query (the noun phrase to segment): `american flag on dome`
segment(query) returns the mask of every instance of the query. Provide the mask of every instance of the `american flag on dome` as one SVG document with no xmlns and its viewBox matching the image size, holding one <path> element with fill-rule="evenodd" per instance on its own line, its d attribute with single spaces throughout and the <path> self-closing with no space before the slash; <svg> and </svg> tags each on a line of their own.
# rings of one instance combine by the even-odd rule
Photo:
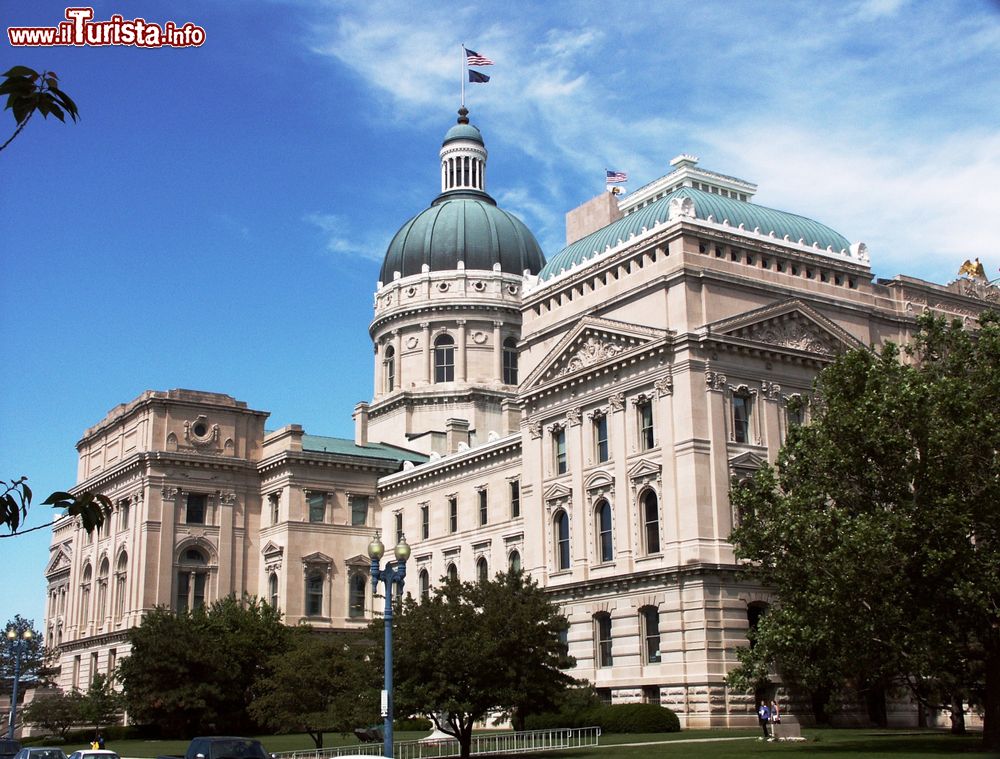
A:
<svg viewBox="0 0 1000 759">
<path fill-rule="evenodd" d="M 626 172 L 606 170 L 606 184 L 613 184 L 628 182 L 628 175 Z"/>
<path fill-rule="evenodd" d="M 467 48 L 464 48 L 468 65 L 484 66 L 485 65 L 494 65 L 494 62 L 488 58 L 474 51 Z"/>
</svg>

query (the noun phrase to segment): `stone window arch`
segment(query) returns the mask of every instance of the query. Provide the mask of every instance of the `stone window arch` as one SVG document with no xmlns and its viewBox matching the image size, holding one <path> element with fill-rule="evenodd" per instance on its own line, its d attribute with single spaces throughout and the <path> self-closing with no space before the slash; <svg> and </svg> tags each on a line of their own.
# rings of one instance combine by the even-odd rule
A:
<svg viewBox="0 0 1000 759">
<path fill-rule="evenodd" d="M 90 602 L 93 572 L 91 564 L 88 562 L 85 566 L 83 572 L 83 577 L 81 585 L 81 592 L 80 613 L 81 627 L 86 625 L 90 620 Z"/>
<path fill-rule="evenodd" d="M 272 608 L 278 609 L 278 601 L 279 585 L 277 572 L 273 571 L 268 575 L 268 601 Z"/>
<path fill-rule="evenodd" d="M 570 533 L 569 516 L 565 510 L 560 509 L 553 515 L 553 539 L 555 558 L 555 568 L 558 570 L 566 570 L 570 569 Z"/>
<path fill-rule="evenodd" d="M 504 384 L 513 385 L 518 385 L 518 358 L 517 339 L 513 337 L 508 337 L 503 341 L 502 352 L 502 357 L 503 379 Z"/>
<path fill-rule="evenodd" d="M 121 621 L 124 616 L 126 601 L 127 573 L 128 559 L 126 551 L 122 551 L 120 554 L 116 563 L 115 580 L 115 619 Z"/>
<path fill-rule="evenodd" d="M 613 523 L 611 503 L 602 497 L 595 506 L 594 513 L 594 519 L 595 535 L 597 539 L 596 549 L 598 562 L 603 563 L 613 562 L 614 558 Z"/>
<path fill-rule="evenodd" d="M 521 571 L 521 558 L 520 553 L 516 550 L 512 550 L 508 557 L 508 565 L 510 573 Z"/>
<path fill-rule="evenodd" d="M 477 560 L 476 569 L 477 581 L 481 584 L 486 584 L 489 580 L 489 572 L 488 563 L 485 557 L 481 557 Z"/>
<path fill-rule="evenodd" d="M 305 615 L 308 617 L 322 617 L 324 612 L 325 580 L 325 576 L 323 570 L 316 568 L 306 570 L 305 579 Z"/>
<path fill-rule="evenodd" d="M 429 572 L 425 569 L 421 569 L 418 575 L 418 587 L 419 601 L 422 602 L 429 599 L 430 584 L 429 581 Z"/>
<path fill-rule="evenodd" d="M 395 367 L 395 348 L 390 345 L 385 348 L 383 355 L 383 371 L 385 392 L 392 392 L 395 388 L 395 380 L 396 376 Z"/>
<path fill-rule="evenodd" d="M 643 529 L 642 538 L 642 548 L 645 555 L 650 555 L 659 553 L 661 549 L 659 500 L 655 491 L 650 487 L 641 492 L 639 499 L 640 518 Z"/>
<path fill-rule="evenodd" d="M 366 575 L 360 571 L 356 571 L 350 574 L 349 583 L 349 601 L 348 616 L 351 618 L 363 618 L 365 615 L 365 608 L 367 585 Z"/>
<path fill-rule="evenodd" d="M 459 576 L 458 571 L 457 565 L 453 562 L 448 565 L 446 572 L 448 580 L 457 581 Z"/>
<path fill-rule="evenodd" d="M 106 608 L 110 568 L 110 564 L 108 558 L 104 557 L 101 563 L 97 580 L 97 603 L 95 609 L 95 617 L 98 625 L 102 625 L 108 608 Z"/>
</svg>

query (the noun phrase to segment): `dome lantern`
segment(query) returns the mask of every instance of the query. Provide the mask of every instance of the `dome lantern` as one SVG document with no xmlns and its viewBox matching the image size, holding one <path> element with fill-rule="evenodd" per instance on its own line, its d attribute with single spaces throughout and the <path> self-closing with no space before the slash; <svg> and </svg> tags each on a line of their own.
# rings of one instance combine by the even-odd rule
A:
<svg viewBox="0 0 1000 759">
<path fill-rule="evenodd" d="M 441 163 L 441 193 L 457 191 L 476 191 L 485 193 L 485 167 L 488 154 L 479 129 L 469 122 L 467 109 L 463 106 L 459 109 L 457 123 L 445 135 L 440 153 Z"/>
</svg>

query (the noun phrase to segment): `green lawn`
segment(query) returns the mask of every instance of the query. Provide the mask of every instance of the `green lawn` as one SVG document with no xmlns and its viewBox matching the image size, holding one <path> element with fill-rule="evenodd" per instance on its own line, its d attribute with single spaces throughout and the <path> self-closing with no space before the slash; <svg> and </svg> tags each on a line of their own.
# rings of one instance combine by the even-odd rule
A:
<svg viewBox="0 0 1000 759">
<path fill-rule="evenodd" d="M 806 729 L 802 732 L 807 741 L 790 743 L 757 741 L 757 730 L 693 730 L 670 734 L 610 735 L 601 737 L 601 747 L 585 749 L 517 755 L 523 759 L 595 759 L 607 756 L 617 759 L 661 759 L 673 756 L 685 759 L 736 759 L 778 753 L 787 756 L 799 756 L 860 759 L 939 759 L 944 755 L 964 754 L 974 757 L 998 756 L 981 751 L 979 735 L 956 737 L 937 731 L 856 729 Z M 109 743 L 108 747 L 124 757 L 154 757 L 161 754 L 183 754 L 188 741 L 147 741 L 123 740 Z M 277 752 L 314 748 L 314 744 L 305 734 L 258 736 L 267 750 Z M 324 742 L 325 747 L 358 743 L 354 737 L 326 734 Z M 396 732 L 396 740 L 414 740 L 426 736 L 425 732 Z M 678 742 L 708 738 L 738 738 L 734 740 L 694 743 Z M 66 745 L 67 753 L 85 746 Z"/>
</svg>

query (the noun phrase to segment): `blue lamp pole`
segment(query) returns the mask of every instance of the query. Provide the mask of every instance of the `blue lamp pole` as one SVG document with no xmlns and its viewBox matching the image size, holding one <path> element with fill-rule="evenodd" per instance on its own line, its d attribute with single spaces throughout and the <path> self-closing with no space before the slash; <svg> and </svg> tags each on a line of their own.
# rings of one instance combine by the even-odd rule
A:
<svg viewBox="0 0 1000 759">
<path fill-rule="evenodd" d="M 6 636 L 8 644 L 13 654 L 15 663 L 9 720 L 8 739 L 14 739 L 19 687 L 20 668 L 23 654 L 33 637 L 32 631 L 26 628 L 20 636 L 14 627 L 7 629 Z"/>
<path fill-rule="evenodd" d="M 382 709 L 385 719 L 383 756 L 393 758 L 393 679 L 392 626 L 393 622 L 392 591 L 394 583 L 398 586 L 397 597 L 401 597 L 406 573 L 406 562 L 410 555 L 410 548 L 401 533 L 394 551 L 396 563 L 387 562 L 384 569 L 380 569 L 379 563 L 386 550 L 377 531 L 367 549 L 371 560 L 371 573 L 374 591 L 380 581 L 385 584 L 384 632 L 384 689 L 382 695 Z"/>
</svg>

